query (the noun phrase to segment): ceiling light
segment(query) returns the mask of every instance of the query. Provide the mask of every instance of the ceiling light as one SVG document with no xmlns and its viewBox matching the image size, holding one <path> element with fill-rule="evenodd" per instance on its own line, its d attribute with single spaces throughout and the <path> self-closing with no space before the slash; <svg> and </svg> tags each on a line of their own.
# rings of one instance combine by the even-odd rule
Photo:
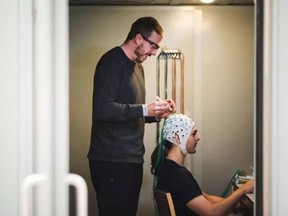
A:
<svg viewBox="0 0 288 216">
<path fill-rule="evenodd" d="M 213 0 L 200 0 L 201 2 L 206 3 L 211 3 L 215 1 Z"/>
</svg>

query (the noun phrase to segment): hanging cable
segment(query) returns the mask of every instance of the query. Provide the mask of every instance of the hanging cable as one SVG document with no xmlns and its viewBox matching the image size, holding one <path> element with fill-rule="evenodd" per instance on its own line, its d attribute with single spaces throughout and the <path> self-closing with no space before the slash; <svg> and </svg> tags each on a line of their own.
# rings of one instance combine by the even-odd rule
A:
<svg viewBox="0 0 288 216">
<path fill-rule="evenodd" d="M 235 185 L 237 180 L 239 176 L 241 176 L 245 175 L 245 172 L 243 170 L 239 170 L 237 169 L 231 179 L 228 185 L 221 195 L 221 197 L 226 197 L 229 192 L 230 192 L 231 188 Z"/>
</svg>

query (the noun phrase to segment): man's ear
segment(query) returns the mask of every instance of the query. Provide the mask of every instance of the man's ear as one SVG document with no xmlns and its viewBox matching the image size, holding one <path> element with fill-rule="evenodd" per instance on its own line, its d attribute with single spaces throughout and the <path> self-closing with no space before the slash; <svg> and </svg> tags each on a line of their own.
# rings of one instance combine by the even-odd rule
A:
<svg viewBox="0 0 288 216">
<path fill-rule="evenodd" d="M 142 37 L 140 34 L 136 34 L 135 38 L 134 38 L 137 45 L 139 45 L 141 42 L 143 38 Z"/>
<path fill-rule="evenodd" d="M 181 142 L 179 135 L 176 133 L 175 134 L 175 139 L 178 144 L 182 143 Z"/>
</svg>

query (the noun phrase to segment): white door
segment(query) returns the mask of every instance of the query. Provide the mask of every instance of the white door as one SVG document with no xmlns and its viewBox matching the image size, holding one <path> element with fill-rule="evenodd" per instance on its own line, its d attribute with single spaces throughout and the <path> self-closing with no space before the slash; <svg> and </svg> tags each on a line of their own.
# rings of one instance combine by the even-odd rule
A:
<svg viewBox="0 0 288 216">
<path fill-rule="evenodd" d="M 69 174 L 69 87 L 68 50 L 68 1 L 64 0 L 12 0 L 0 2 L 0 11 L 1 17 L 0 25 L 2 32 L 0 41 L 1 49 L 0 53 L 2 68 L 0 83 L 1 88 L 0 99 L 1 110 L 0 114 L 1 171 L 0 216 L 28 215 L 55 216 L 68 216 L 68 185 L 76 186 L 78 215 L 87 216 L 87 189 L 85 181 L 79 175 Z"/>
</svg>

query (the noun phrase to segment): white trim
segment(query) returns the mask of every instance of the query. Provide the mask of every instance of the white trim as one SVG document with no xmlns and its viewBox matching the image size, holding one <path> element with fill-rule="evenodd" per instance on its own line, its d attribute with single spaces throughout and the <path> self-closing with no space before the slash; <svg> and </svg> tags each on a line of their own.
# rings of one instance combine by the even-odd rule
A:
<svg viewBox="0 0 288 216">
<path fill-rule="evenodd" d="M 288 137 L 287 129 L 288 109 L 288 76 L 287 72 L 288 68 L 288 63 L 287 59 L 288 51 L 287 41 L 288 35 L 286 21 L 288 18 L 287 10 L 288 6 L 288 1 L 284 0 L 280 0 L 276 1 L 271 1 L 272 14 L 269 18 L 272 24 L 271 33 L 271 40 L 272 44 L 271 49 L 271 66 L 270 70 L 271 88 L 271 118 L 272 118 L 270 131 L 271 135 L 270 152 L 271 150 L 271 160 L 269 160 L 271 169 L 270 173 L 271 183 L 270 191 L 272 196 L 270 196 L 271 202 L 271 215 L 286 215 L 288 211 L 287 198 L 288 189 L 287 185 L 288 179 L 287 169 L 288 157 L 287 158 L 288 147 L 287 143 Z"/>
<path fill-rule="evenodd" d="M 271 78 L 271 29 L 272 30 L 270 16 L 271 18 L 271 2 L 272 1 L 268 0 L 264 6 L 264 38 L 264 44 L 263 51 L 264 49 L 263 61 L 264 65 L 263 66 L 263 212 L 264 216 L 271 216 L 271 203 L 273 202 L 273 198 L 271 201 L 271 192 L 270 188 L 271 180 L 271 160 L 272 156 L 271 149 L 271 133 L 270 135 L 271 127 L 271 84 L 270 86 Z"/>
<path fill-rule="evenodd" d="M 19 89 L 18 87 L 19 103 L 18 109 L 19 117 L 19 122 L 18 126 L 19 130 L 18 143 L 18 151 L 19 159 L 18 163 L 19 169 L 19 188 L 22 183 L 23 179 L 28 175 L 33 173 L 33 161 L 34 157 L 33 146 L 33 59 L 33 32 L 32 25 L 33 27 L 32 14 L 32 0 L 24 0 L 22 1 L 18 1 L 19 6 L 18 15 L 19 28 L 18 37 L 19 44 L 18 61 L 19 59 L 18 65 Z M 27 206 L 27 208 L 32 208 L 31 206 Z"/>
<path fill-rule="evenodd" d="M 37 0 L 35 3 L 35 39 L 34 37 L 35 45 L 35 54 L 34 58 L 35 66 L 35 104 L 35 143 L 36 157 L 34 162 L 36 166 L 36 172 L 47 176 L 47 180 L 38 189 L 36 200 L 37 200 L 36 211 L 36 215 L 51 216 L 53 211 L 52 198 L 53 192 L 52 181 L 52 177 L 54 161 L 52 159 L 54 137 L 53 130 L 54 125 L 53 124 L 53 76 L 54 64 L 52 56 L 53 56 L 53 26 L 52 19 L 53 7 L 53 2 L 49 0 Z"/>
<path fill-rule="evenodd" d="M 69 57 L 68 16 L 68 0 L 54 0 L 54 21 L 53 25 L 54 29 L 54 42 L 53 47 L 54 55 L 53 53 L 55 67 L 54 70 L 54 92 L 53 90 L 54 106 L 54 144 L 53 155 L 55 163 L 53 168 L 56 175 L 53 177 L 55 182 L 55 197 L 54 201 L 55 211 L 57 216 L 68 215 L 69 211 L 68 198 L 69 191 L 66 182 L 66 177 L 69 172 Z M 82 194 L 79 196 L 86 196 L 86 194 Z"/>
</svg>

